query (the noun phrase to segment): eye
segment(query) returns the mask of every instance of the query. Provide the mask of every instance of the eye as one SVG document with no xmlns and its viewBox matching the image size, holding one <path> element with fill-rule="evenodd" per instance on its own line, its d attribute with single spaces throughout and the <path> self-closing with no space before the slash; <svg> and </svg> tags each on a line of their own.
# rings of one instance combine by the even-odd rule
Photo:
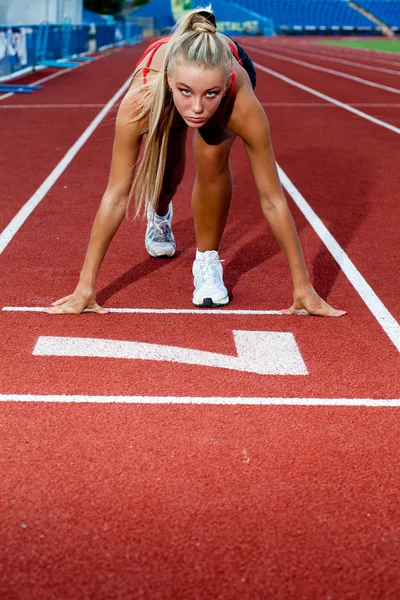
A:
<svg viewBox="0 0 400 600">
<path fill-rule="evenodd" d="M 220 92 L 213 91 L 211 92 L 207 92 L 206 97 L 208 98 L 212 98 L 216 97 L 219 93 Z"/>
<path fill-rule="evenodd" d="M 183 95 L 187 97 L 190 96 L 190 91 L 186 89 L 182 89 L 181 87 L 180 91 Z"/>
</svg>

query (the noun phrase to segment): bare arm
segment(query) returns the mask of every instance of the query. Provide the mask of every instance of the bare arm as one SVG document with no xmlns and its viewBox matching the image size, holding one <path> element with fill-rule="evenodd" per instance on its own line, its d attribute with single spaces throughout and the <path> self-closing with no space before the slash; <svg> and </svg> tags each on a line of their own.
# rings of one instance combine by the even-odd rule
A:
<svg viewBox="0 0 400 600">
<path fill-rule="evenodd" d="M 240 89 L 228 127 L 235 133 L 240 136 L 243 140 L 259 195 L 262 211 L 284 254 L 291 270 L 294 290 L 294 303 L 288 312 L 292 313 L 298 310 L 305 310 L 309 313 L 330 316 L 338 316 L 344 311 L 335 311 L 320 298 L 310 284 L 308 271 L 305 263 L 296 228 L 280 183 L 270 136 L 268 120 L 262 107 L 250 89 L 244 87 Z"/>
<path fill-rule="evenodd" d="M 47 312 L 56 313 L 69 313 L 74 314 L 82 312 L 86 307 L 99 312 L 106 312 L 96 303 L 94 289 L 99 269 L 110 244 L 125 215 L 136 164 L 142 138 L 143 122 L 131 122 L 138 110 L 135 90 L 131 89 L 124 98 L 119 108 L 116 122 L 115 135 L 109 179 L 108 183 L 93 224 L 88 246 L 78 285 L 74 293 L 59 300 L 53 304 L 54 308 L 48 309 Z"/>
<path fill-rule="evenodd" d="M 87 251 L 80 279 L 90 285 L 94 286 L 101 263 L 112 240 L 121 223 L 126 212 L 128 200 L 142 137 L 140 133 L 141 124 L 132 122 L 135 106 L 134 91 L 130 91 L 125 97 L 120 106 L 116 120 L 115 137 L 109 178 L 107 187 L 94 221 Z"/>
</svg>

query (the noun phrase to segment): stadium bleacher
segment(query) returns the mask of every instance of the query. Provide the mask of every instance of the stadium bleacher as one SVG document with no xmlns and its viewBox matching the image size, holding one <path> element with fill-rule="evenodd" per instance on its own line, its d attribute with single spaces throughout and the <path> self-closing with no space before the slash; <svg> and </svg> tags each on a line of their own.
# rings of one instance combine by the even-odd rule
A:
<svg viewBox="0 0 400 600">
<path fill-rule="evenodd" d="M 353 31 L 369 33 L 378 30 L 376 24 L 359 12 L 350 7 L 347 0 L 238 0 L 241 5 L 257 13 L 273 19 L 276 31 L 282 33 L 311 32 L 337 32 L 344 33 Z M 398 14 L 400 7 L 400 0 L 360 0 L 359 4 L 370 10 L 364 5 L 387 5 L 385 14 Z"/>
<path fill-rule="evenodd" d="M 377 17 L 387 25 L 392 28 L 393 31 L 398 31 L 400 27 L 400 0 L 356 0 L 358 5 L 375 15 Z"/>
</svg>

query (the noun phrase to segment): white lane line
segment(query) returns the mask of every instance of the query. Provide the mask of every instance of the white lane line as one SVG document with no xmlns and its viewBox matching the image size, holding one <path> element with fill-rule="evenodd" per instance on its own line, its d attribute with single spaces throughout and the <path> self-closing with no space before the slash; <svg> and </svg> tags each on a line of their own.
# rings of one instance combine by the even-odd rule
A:
<svg viewBox="0 0 400 600">
<path fill-rule="evenodd" d="M 386 57 L 378 58 L 376 51 L 364 49 L 357 49 L 345 47 L 341 47 L 341 52 L 338 46 L 338 51 L 334 51 L 329 53 L 320 53 L 325 56 L 329 56 L 334 57 L 335 55 L 347 57 L 350 56 L 359 59 L 382 64 L 396 66 L 400 66 L 400 61 L 393 60 L 389 60 L 389 55 L 387 59 Z M 390 56 L 390 58 L 396 58 L 396 55 L 393 53 L 388 53 Z M 322 45 L 323 48 L 335 48 L 334 46 L 330 46 Z M 315 50 L 314 46 L 311 50 Z M 362 53 L 359 51 L 362 50 Z"/>
<path fill-rule="evenodd" d="M 0 79 L 0 84 L 7 83 L 10 81 L 32 74 L 34 72 L 38 71 L 42 70 L 46 68 L 46 66 L 42 65 L 37 65 L 34 71 L 32 67 L 27 67 L 23 69 L 19 69 L 17 72 L 11 73 L 10 73 L 6 76 L 1 76 Z"/>
<path fill-rule="evenodd" d="M 361 69 L 369 70 L 380 73 L 385 73 L 397 76 L 400 76 L 400 62 L 399 65 L 399 70 L 388 69 L 376 66 L 367 65 L 343 59 L 337 58 L 333 58 L 328 56 L 297 49 L 296 50 L 285 47 L 283 48 L 279 48 L 279 51 L 283 51 L 294 54 L 299 55 L 299 54 L 305 57 L 315 58 L 323 61 L 334 62 L 354 67 Z M 277 49 L 270 46 L 263 45 L 263 49 L 270 50 Z"/>
<path fill-rule="evenodd" d="M 324 103 L 315 102 L 303 103 L 283 103 L 275 102 L 269 103 L 265 102 L 267 103 L 261 103 L 262 106 L 273 107 L 288 107 L 292 108 L 315 107 L 327 107 L 332 108 L 331 104 L 326 102 Z"/>
<path fill-rule="evenodd" d="M 400 129 L 394 126 L 359 110 L 349 105 L 315 90 L 283 75 L 258 63 L 253 63 L 258 69 L 286 82 L 286 83 L 318 97 L 356 115 L 391 131 L 397 134 L 400 134 Z"/>
<path fill-rule="evenodd" d="M 34 194 L 26 203 L 0 235 L 0 255 L 27 219 L 64 171 L 95 130 L 99 124 L 121 96 L 128 89 L 131 79 L 131 75 L 99 113 L 69 150 Z"/>
<path fill-rule="evenodd" d="M 273 107 L 288 107 L 292 108 L 315 107 L 321 107 L 334 108 L 333 104 L 327 103 L 312 102 L 306 103 L 269 103 L 261 103 L 262 106 Z M 348 103 L 348 106 L 359 107 L 384 108 L 396 108 L 400 107 L 400 103 Z"/>
<path fill-rule="evenodd" d="M 285 406 L 321 407 L 326 406 L 349 407 L 375 407 L 379 408 L 400 406 L 400 399 L 340 398 L 325 398 L 255 397 L 207 397 L 175 396 L 150 396 L 86 395 L 42 395 L 20 394 L 0 394 L 0 402 L 41 402 L 64 403 L 116 403 L 139 404 L 181 404 L 204 405 L 240 405 Z"/>
<path fill-rule="evenodd" d="M 22 104 L 18 105 L 17 103 L 12 105 L 0 105 L 0 109 L 6 110 L 7 109 L 47 109 L 58 108 L 56 109 L 63 108 L 102 108 L 105 104 Z"/>
<path fill-rule="evenodd" d="M 339 265 L 343 272 L 394 345 L 400 352 L 400 326 L 350 259 L 346 253 L 341 247 L 318 216 L 282 169 L 277 164 L 280 179 L 283 185 L 325 246 Z"/>
<path fill-rule="evenodd" d="M 390 108 L 394 107 L 396 108 L 400 106 L 400 103 L 349 103 L 350 106 L 367 107 L 379 107 Z"/>
<path fill-rule="evenodd" d="M 60 76 L 66 73 L 67 72 L 69 72 L 73 69 L 64 69 L 51 74 L 43 78 L 30 83 L 25 85 L 38 85 L 42 83 L 50 80 Z M 0 101 L 8 98 L 16 94 L 10 92 L 5 94 L 0 96 Z M 82 67 L 78 67 L 76 68 L 80 68 Z"/>
<path fill-rule="evenodd" d="M 279 310 L 231 310 L 222 308 L 220 309 L 163 309 L 141 308 L 110 308 L 106 307 L 111 313 L 122 314 L 194 314 L 209 315 L 213 314 L 224 315 L 282 315 L 283 313 Z M 12 312 L 42 312 L 44 307 L 9 306 L 4 306 L 1 311 Z M 93 312 L 95 311 L 86 310 L 83 312 Z"/>
<path fill-rule="evenodd" d="M 294 51 L 298 46 L 309 51 L 317 52 L 321 54 L 333 57 L 338 56 L 342 56 L 346 58 L 350 57 L 358 60 L 362 60 L 380 63 L 388 65 L 398 66 L 400 65 L 400 55 L 397 53 L 386 51 L 380 51 L 364 48 L 358 48 L 346 46 L 338 46 L 321 43 L 302 42 L 299 38 L 294 46 L 293 43 L 281 43 L 277 44 L 277 47 L 291 48 Z M 269 45 L 268 38 L 264 38 L 260 44 L 263 48 Z"/>
<path fill-rule="evenodd" d="M 246 45 L 251 51 L 274 58 L 279 60 L 306 67 L 306 68 L 326 73 L 360 83 L 364 85 L 384 90 L 391 93 L 400 94 L 400 89 L 387 86 L 341 72 L 311 64 L 307 62 L 283 56 L 275 53 L 264 51 L 246 44 Z"/>
</svg>

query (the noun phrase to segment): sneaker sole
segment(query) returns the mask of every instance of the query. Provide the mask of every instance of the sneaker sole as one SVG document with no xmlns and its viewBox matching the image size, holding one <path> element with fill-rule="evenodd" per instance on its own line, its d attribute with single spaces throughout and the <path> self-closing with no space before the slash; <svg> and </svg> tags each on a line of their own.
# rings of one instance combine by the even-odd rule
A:
<svg viewBox="0 0 400 600">
<path fill-rule="evenodd" d="M 208 308 L 217 308 L 222 307 L 227 305 L 230 301 L 229 297 L 227 297 L 217 302 L 219 303 L 214 303 L 212 299 L 213 298 L 204 298 L 202 303 L 200 304 L 197 303 L 193 301 L 193 304 L 198 307 L 207 309 Z"/>
<path fill-rule="evenodd" d="M 166 253 L 162 254 L 155 254 L 151 252 L 147 251 L 150 256 L 156 258 L 172 258 L 175 254 L 175 250 L 173 253 L 167 254 Z"/>
<path fill-rule="evenodd" d="M 176 248 L 171 249 L 163 252 L 162 250 L 158 253 L 151 251 L 146 245 L 146 249 L 149 255 L 156 258 L 170 258 L 174 256 L 176 251 Z"/>
</svg>

